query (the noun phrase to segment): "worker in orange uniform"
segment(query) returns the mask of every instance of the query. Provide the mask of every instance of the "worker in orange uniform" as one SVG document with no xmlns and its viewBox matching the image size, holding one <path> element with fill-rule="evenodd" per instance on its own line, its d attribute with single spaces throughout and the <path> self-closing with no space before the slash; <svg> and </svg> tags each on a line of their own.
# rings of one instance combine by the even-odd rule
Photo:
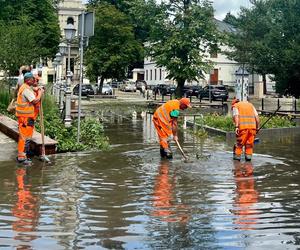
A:
<svg viewBox="0 0 300 250">
<path fill-rule="evenodd" d="M 259 119 L 258 114 L 254 106 L 250 102 L 246 101 L 241 101 L 234 104 L 232 111 L 233 115 L 233 119 L 235 126 L 236 139 L 237 141 L 234 147 L 234 160 L 241 161 L 241 155 L 243 151 L 243 147 L 245 147 L 245 161 L 251 161 L 253 152 L 254 142 L 256 132 L 259 126 Z"/>
<path fill-rule="evenodd" d="M 177 119 L 179 115 L 179 110 L 184 110 L 191 106 L 189 98 L 182 98 L 179 100 L 171 100 L 160 106 L 155 112 L 153 118 L 153 122 L 155 126 L 159 138 L 160 146 L 160 153 L 163 158 L 172 159 L 172 153 L 170 149 L 168 139 L 173 136 L 174 141 L 178 140 L 177 133 L 178 128 Z"/>
<path fill-rule="evenodd" d="M 32 137 L 33 132 L 34 128 L 35 116 L 35 105 L 39 104 L 41 97 L 44 92 L 43 88 L 38 90 L 37 96 L 35 96 L 34 92 L 31 87 L 35 84 L 35 79 L 32 73 L 29 72 L 24 75 L 24 84 L 22 84 L 18 92 L 17 100 L 16 105 L 16 116 L 18 119 L 19 135 L 18 148 L 18 152 L 17 161 L 26 165 L 30 165 L 31 163 L 30 159 L 27 158 L 26 151 L 29 151 L 29 141 Z"/>
</svg>

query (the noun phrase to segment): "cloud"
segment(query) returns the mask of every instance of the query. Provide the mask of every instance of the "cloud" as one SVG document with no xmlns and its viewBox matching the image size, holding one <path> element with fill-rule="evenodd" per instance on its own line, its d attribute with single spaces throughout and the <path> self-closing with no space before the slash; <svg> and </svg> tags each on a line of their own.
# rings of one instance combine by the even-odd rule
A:
<svg viewBox="0 0 300 250">
<path fill-rule="evenodd" d="M 241 6 L 249 8 L 251 5 L 249 1 L 250 0 L 213 0 L 213 6 L 215 10 L 215 17 L 220 20 L 221 20 L 225 17 L 228 12 L 230 12 L 235 15 L 238 14 Z"/>
</svg>

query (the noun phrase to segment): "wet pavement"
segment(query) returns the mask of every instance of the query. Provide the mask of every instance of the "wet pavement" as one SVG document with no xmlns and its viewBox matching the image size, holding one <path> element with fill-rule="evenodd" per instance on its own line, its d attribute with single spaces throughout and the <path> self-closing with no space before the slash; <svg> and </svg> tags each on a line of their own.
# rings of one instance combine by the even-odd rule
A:
<svg viewBox="0 0 300 250">
<path fill-rule="evenodd" d="M 88 152 L 56 155 L 50 157 L 52 163 L 46 166 L 34 159 L 34 165 L 26 169 L 15 164 L 14 158 L 13 142 L 3 143 L 4 139 L 0 135 L 0 249 L 199 249 L 300 249 L 300 192 L 299 185 L 300 137 L 289 138 L 281 141 L 263 141 L 257 145 L 252 163 L 238 162 L 232 161 L 231 145 L 226 144 L 222 139 L 217 137 L 195 138 L 189 133 L 185 132 L 180 135 L 185 150 L 194 162 L 185 163 L 173 144 L 174 159 L 170 161 L 160 159 L 156 135 L 151 123 L 151 117 L 145 113 L 136 113 L 106 110 L 101 113 L 100 119 L 104 121 L 106 133 L 112 145 L 111 151 L 105 152 Z"/>
</svg>

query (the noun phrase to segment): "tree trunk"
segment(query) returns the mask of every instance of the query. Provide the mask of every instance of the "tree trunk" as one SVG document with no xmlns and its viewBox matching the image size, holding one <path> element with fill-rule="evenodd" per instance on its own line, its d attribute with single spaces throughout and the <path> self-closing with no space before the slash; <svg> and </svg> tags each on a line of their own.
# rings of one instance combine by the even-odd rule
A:
<svg viewBox="0 0 300 250">
<path fill-rule="evenodd" d="M 185 79 L 176 79 L 177 81 L 177 87 L 175 92 L 176 98 L 180 98 L 183 97 L 183 90 L 185 82 Z"/>
<path fill-rule="evenodd" d="M 102 95 L 100 94 L 102 94 L 102 90 L 104 81 L 104 77 L 102 76 L 101 75 L 100 82 L 98 90 L 98 94 Z"/>
<path fill-rule="evenodd" d="M 263 94 L 266 95 L 267 91 L 266 75 L 267 74 L 264 74 L 262 75 L 263 79 Z"/>
</svg>

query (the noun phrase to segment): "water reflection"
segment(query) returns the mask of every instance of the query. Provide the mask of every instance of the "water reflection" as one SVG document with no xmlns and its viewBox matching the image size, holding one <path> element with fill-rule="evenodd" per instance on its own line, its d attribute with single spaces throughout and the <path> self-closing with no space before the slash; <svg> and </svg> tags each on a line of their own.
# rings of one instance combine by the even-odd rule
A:
<svg viewBox="0 0 300 250">
<path fill-rule="evenodd" d="M 162 160 L 159 167 L 158 174 L 156 177 L 154 188 L 154 199 L 153 204 L 154 208 L 152 216 L 161 217 L 161 220 L 168 222 L 180 222 L 186 224 L 189 218 L 189 214 L 187 210 L 187 206 L 183 203 L 177 204 L 175 199 L 176 195 L 175 193 L 176 189 L 176 169 L 172 175 L 170 173 L 170 161 L 166 160 Z"/>
<path fill-rule="evenodd" d="M 17 200 L 12 210 L 12 215 L 17 219 L 12 222 L 12 229 L 17 233 L 14 239 L 22 242 L 22 244 L 18 246 L 18 249 L 31 249 L 31 247 L 24 242 L 30 243 L 38 237 L 34 234 L 28 234 L 24 232 L 35 232 L 38 223 L 39 215 L 39 201 L 38 197 L 34 195 L 31 191 L 31 187 L 30 180 L 29 176 L 27 175 L 26 168 L 18 168 L 16 171 L 16 177 L 18 188 L 16 194 Z"/>
<path fill-rule="evenodd" d="M 242 163 L 238 161 L 234 161 L 234 175 L 236 186 L 235 192 L 236 194 L 233 213 L 236 215 L 236 219 L 234 222 L 238 227 L 239 229 L 246 230 L 251 230 L 255 228 L 255 224 L 257 224 L 257 217 L 255 216 L 258 212 L 255 208 L 255 206 L 258 202 L 259 195 L 255 187 L 255 179 L 253 174 L 254 172 L 252 162 L 246 162 Z"/>
</svg>

